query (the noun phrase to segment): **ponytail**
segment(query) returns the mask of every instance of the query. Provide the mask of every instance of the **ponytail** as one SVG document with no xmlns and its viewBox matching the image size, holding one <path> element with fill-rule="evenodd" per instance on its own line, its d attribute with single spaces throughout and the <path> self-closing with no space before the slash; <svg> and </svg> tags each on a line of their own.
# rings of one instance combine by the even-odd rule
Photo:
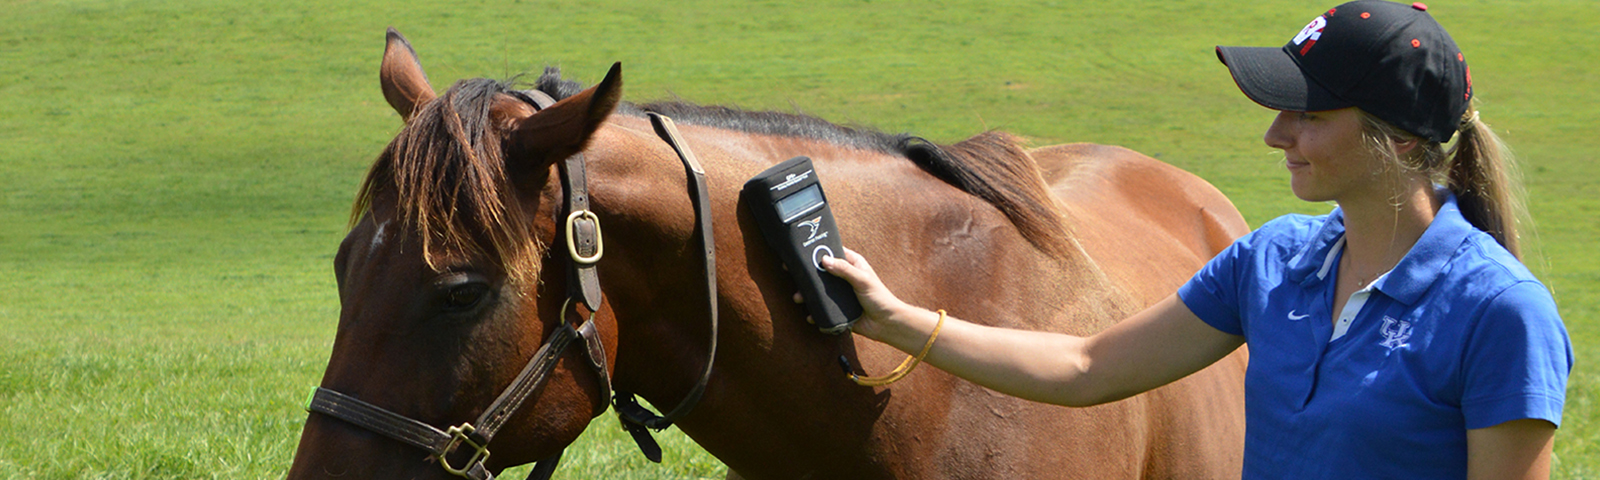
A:
<svg viewBox="0 0 1600 480">
<path fill-rule="evenodd" d="M 1479 119 L 1476 109 L 1469 106 L 1460 123 L 1453 145 L 1448 151 L 1438 142 L 1422 138 L 1392 125 L 1365 111 L 1359 111 L 1363 126 L 1362 137 L 1368 149 L 1386 160 L 1385 164 L 1427 176 L 1431 181 L 1445 184 L 1457 198 L 1457 204 L 1464 218 L 1475 227 L 1489 234 L 1518 259 L 1522 260 L 1519 226 L 1531 227 L 1525 204 L 1525 196 L 1515 158 L 1495 133 Z M 1418 141 L 1420 147 L 1403 156 L 1396 153 L 1398 141 Z"/>
<path fill-rule="evenodd" d="M 1458 205 L 1465 219 L 1479 229 L 1491 235 L 1505 248 L 1520 260 L 1522 256 L 1518 230 L 1520 224 L 1531 226 L 1527 213 L 1520 172 L 1513 155 L 1496 134 L 1480 120 L 1476 109 L 1470 107 L 1462 120 L 1454 145 L 1450 151 L 1446 169 L 1446 185 L 1457 197 Z"/>
</svg>

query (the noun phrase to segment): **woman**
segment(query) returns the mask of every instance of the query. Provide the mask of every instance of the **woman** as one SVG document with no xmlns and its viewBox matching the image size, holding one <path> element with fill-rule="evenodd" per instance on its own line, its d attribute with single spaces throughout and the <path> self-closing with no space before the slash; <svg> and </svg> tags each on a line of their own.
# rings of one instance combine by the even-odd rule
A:
<svg viewBox="0 0 1600 480">
<path fill-rule="evenodd" d="M 824 266 L 853 284 L 866 309 L 853 331 L 909 352 L 919 351 L 941 321 L 944 325 L 925 361 L 971 381 L 1011 395 L 1060 405 L 1084 406 L 1113 401 L 1164 385 L 1199 370 L 1248 342 L 1252 355 L 1246 381 L 1247 424 L 1245 478 L 1547 478 L 1554 432 L 1559 422 L 1572 356 L 1570 342 L 1548 290 L 1519 262 L 1516 224 L 1521 202 L 1500 143 L 1470 106 L 1472 91 L 1464 56 L 1422 5 L 1357 0 L 1319 15 L 1283 48 L 1218 47 L 1218 55 L 1248 98 L 1280 112 L 1264 136 L 1267 145 L 1284 151 L 1294 194 L 1309 202 L 1337 201 L 1338 207 L 1325 217 L 1287 216 L 1269 222 L 1219 254 L 1174 295 L 1090 338 L 1000 329 L 950 319 L 900 301 L 883 285 L 865 259 L 853 252 Z"/>
</svg>

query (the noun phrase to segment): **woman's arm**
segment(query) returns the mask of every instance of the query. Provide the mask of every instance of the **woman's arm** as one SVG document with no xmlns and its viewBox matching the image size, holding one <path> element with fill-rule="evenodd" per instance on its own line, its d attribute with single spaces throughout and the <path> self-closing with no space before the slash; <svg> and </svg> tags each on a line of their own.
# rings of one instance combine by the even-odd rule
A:
<svg viewBox="0 0 1600 480">
<path fill-rule="evenodd" d="M 925 361 L 945 371 L 991 389 L 1025 399 L 1061 405 L 1086 406 L 1118 400 L 1175 381 L 1217 361 L 1243 344 L 1243 338 L 1216 330 L 1199 319 L 1174 295 L 1088 339 L 1060 334 L 989 327 L 949 318 Z M 865 310 L 853 331 L 908 352 L 920 351 L 938 320 L 938 314 L 900 301 L 885 287 L 864 258 L 847 249 L 845 260 L 825 259 L 824 268 L 852 283 Z"/>
<path fill-rule="evenodd" d="M 1549 469 L 1555 426 L 1548 421 L 1537 419 L 1519 419 L 1480 429 L 1467 430 L 1468 452 L 1468 478 L 1474 480 L 1503 479 L 1549 479 Z"/>
</svg>

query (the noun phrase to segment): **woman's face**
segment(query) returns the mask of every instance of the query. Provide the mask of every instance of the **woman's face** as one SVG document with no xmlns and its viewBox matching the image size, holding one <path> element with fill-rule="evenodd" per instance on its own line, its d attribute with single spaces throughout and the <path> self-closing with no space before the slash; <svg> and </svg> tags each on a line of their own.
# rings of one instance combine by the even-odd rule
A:
<svg viewBox="0 0 1600 480">
<path fill-rule="evenodd" d="M 1361 123 L 1358 110 L 1353 108 L 1315 112 L 1280 111 L 1263 138 L 1267 145 L 1284 151 L 1287 169 L 1291 172 L 1291 187 L 1296 196 L 1307 201 L 1346 201 L 1357 195 L 1379 194 L 1386 195 L 1388 182 L 1381 182 L 1382 162 L 1363 145 Z"/>
</svg>

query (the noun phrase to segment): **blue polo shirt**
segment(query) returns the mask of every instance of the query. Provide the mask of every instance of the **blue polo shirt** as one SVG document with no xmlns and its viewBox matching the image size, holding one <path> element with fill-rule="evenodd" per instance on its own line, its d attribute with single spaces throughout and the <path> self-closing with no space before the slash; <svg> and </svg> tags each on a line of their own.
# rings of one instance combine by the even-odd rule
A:
<svg viewBox="0 0 1600 480">
<path fill-rule="evenodd" d="M 1509 252 L 1464 220 L 1452 194 L 1424 234 L 1395 268 L 1366 288 L 1364 302 L 1349 301 L 1354 315 L 1336 338 L 1332 307 L 1344 230 L 1341 210 L 1319 217 L 1292 215 L 1278 218 L 1236 241 L 1179 289 L 1178 296 L 1201 319 L 1220 331 L 1245 337 L 1251 354 L 1245 382 L 1247 419 L 1243 478 L 1465 478 L 1467 462 L 1466 431 L 1524 418 L 1545 419 L 1559 426 L 1573 356 L 1569 338 L 1548 290 Z"/>
</svg>

